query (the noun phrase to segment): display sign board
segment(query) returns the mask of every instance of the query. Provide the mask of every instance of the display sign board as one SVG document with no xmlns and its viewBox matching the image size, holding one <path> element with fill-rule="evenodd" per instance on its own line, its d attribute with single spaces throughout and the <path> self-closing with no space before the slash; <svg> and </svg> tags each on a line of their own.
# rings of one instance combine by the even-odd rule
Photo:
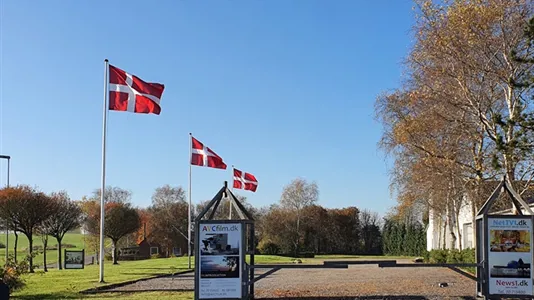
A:
<svg viewBox="0 0 534 300">
<path fill-rule="evenodd" d="M 489 277 L 488 284 L 490 295 L 533 295 L 533 275 L 531 270 L 531 266 L 533 255 L 533 251 L 531 243 L 533 239 L 532 216 L 488 216 L 487 225 L 487 234 L 486 244 L 488 256 L 488 273 Z"/>
<path fill-rule="evenodd" d="M 84 250 L 65 250 L 64 253 L 64 268 L 67 269 L 83 269 L 85 260 Z"/>
<path fill-rule="evenodd" d="M 199 263 L 196 263 L 200 270 L 197 273 L 199 285 L 198 286 L 198 298 L 201 299 L 229 298 L 242 299 L 242 287 L 244 268 L 243 237 L 244 235 L 242 223 L 214 222 L 198 224 L 198 249 L 196 253 L 199 255 Z"/>
</svg>

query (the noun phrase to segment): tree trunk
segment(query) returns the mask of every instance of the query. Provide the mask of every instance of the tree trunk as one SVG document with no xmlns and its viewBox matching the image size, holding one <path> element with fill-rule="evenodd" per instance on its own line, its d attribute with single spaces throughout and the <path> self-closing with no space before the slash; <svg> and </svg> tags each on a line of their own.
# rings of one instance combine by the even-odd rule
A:
<svg viewBox="0 0 534 300">
<path fill-rule="evenodd" d="M 18 238 L 18 234 L 16 230 L 14 230 L 15 239 L 14 246 L 14 262 L 17 263 L 17 254 Z"/>
<path fill-rule="evenodd" d="M 118 264 L 117 251 L 117 240 L 112 240 L 112 260 L 114 265 Z"/>
<path fill-rule="evenodd" d="M 29 242 L 29 273 L 34 273 L 33 266 L 33 238 L 32 234 L 26 234 L 27 237 Z"/>
<path fill-rule="evenodd" d="M 47 265 L 47 251 L 48 237 L 46 236 L 44 237 L 43 238 L 43 268 L 44 272 L 48 272 Z"/>
<path fill-rule="evenodd" d="M 437 225 L 438 225 L 436 229 L 438 230 L 438 249 L 440 248 L 441 242 L 441 217 L 440 215 L 439 221 Z M 433 245 L 432 247 L 434 247 Z"/>
<path fill-rule="evenodd" d="M 298 257 L 299 248 L 300 236 L 300 213 L 297 209 L 297 214 L 296 231 L 295 249 L 295 257 Z"/>
<path fill-rule="evenodd" d="M 450 249 L 455 249 L 456 247 L 456 240 L 457 240 L 454 230 L 455 232 L 455 223 L 453 217 L 453 211 L 451 202 L 449 199 L 449 203 L 447 211 L 447 221 L 448 225 L 449 233 L 451 237 L 450 245 Z"/>
<path fill-rule="evenodd" d="M 62 247 L 61 242 L 62 244 L 62 238 L 64 237 L 56 237 L 56 240 L 58 244 L 58 269 L 61 270 L 62 270 Z"/>
<path fill-rule="evenodd" d="M 447 223 L 446 219 L 444 223 L 443 221 L 443 226 L 442 231 L 443 229 L 443 234 L 442 249 L 446 249 L 446 233 L 447 227 Z"/>
</svg>

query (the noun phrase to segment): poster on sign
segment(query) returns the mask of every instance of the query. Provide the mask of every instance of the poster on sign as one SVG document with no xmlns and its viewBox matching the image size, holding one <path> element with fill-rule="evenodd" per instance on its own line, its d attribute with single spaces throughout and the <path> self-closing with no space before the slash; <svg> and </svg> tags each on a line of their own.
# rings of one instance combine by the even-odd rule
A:
<svg viewBox="0 0 534 300">
<path fill-rule="evenodd" d="M 531 295 L 534 291 L 532 285 L 532 277 L 531 266 L 533 254 L 531 245 L 532 237 L 532 220 L 530 217 L 520 218 L 504 218 L 488 217 L 488 245 L 489 253 L 488 257 L 489 271 L 489 293 L 493 295 Z"/>
<path fill-rule="evenodd" d="M 242 272 L 241 268 L 242 260 L 242 224 L 223 223 L 217 224 L 199 224 L 199 246 L 200 272 L 198 272 L 199 288 L 199 298 L 205 299 L 224 298 L 241 298 L 242 294 L 241 286 L 242 278 Z"/>
</svg>

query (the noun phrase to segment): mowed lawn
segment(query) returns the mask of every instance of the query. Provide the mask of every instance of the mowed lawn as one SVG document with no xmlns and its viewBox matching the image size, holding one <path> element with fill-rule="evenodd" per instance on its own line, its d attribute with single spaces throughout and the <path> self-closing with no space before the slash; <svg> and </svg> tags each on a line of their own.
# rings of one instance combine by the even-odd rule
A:
<svg viewBox="0 0 534 300">
<path fill-rule="evenodd" d="M 78 233 L 67 233 L 62 241 L 62 245 L 72 245 L 75 247 L 66 247 L 70 250 L 77 250 L 86 249 L 86 256 L 93 254 L 95 254 L 88 250 L 89 246 L 89 242 L 86 238 L 90 235 L 83 236 L 85 235 Z M 17 253 L 17 259 L 22 259 L 27 255 L 29 246 L 28 240 L 26 236 L 22 234 L 18 234 Z M 58 258 L 58 254 L 57 250 L 47 250 L 47 264 L 57 263 Z M 15 240 L 15 234 L 9 234 L 9 253 L 13 255 L 13 248 Z M 34 264 L 42 267 L 43 263 L 43 254 L 39 252 L 34 259 Z M 43 245 L 41 237 L 37 235 L 34 235 L 33 242 L 34 247 Z M 49 237 L 48 242 L 48 248 L 57 245 L 56 239 L 52 237 Z M 5 262 L 5 253 L 6 249 L 2 248 L 0 251 L 0 263 Z M 4 232 L 0 232 L 0 243 L 6 245 L 6 236 Z M 106 241 L 106 246 L 111 245 L 110 241 Z"/>
<path fill-rule="evenodd" d="M 184 299 L 193 299 L 193 292 L 151 292 L 129 293 L 104 293 L 89 295 L 79 294 L 80 291 L 104 285 L 123 282 L 165 274 L 171 274 L 188 270 L 188 258 L 184 257 L 168 258 L 150 259 L 138 261 L 129 261 L 119 262 L 119 265 L 113 265 L 107 261 L 105 265 L 105 284 L 98 283 L 99 265 L 90 265 L 81 270 L 61 270 L 51 269 L 47 274 L 38 269 L 35 274 L 28 274 L 23 277 L 27 285 L 24 289 L 14 293 L 14 299 L 148 299 Z M 396 257 L 362 256 L 330 256 L 326 255 L 310 259 L 301 259 L 304 264 L 321 264 L 324 260 L 339 259 L 392 259 Z M 272 264 L 293 263 L 293 259 L 288 257 L 261 255 L 255 255 L 255 264 Z M 246 261 L 251 261 L 249 256 Z M 194 265 L 194 257 L 191 261 Z"/>
</svg>

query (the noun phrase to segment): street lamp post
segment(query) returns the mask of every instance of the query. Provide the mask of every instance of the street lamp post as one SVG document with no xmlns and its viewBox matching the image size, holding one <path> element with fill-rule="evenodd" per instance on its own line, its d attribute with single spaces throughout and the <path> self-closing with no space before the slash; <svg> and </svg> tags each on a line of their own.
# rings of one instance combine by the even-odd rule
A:
<svg viewBox="0 0 534 300">
<path fill-rule="evenodd" d="M 5 246 L 6 246 L 5 256 L 6 264 L 8 263 L 8 258 L 9 258 L 8 254 L 9 250 L 9 241 L 8 243 L 9 235 L 9 222 L 10 221 L 6 220 L 6 230 L 5 228 L 6 234 L 6 242 Z M 7 167 L 7 187 L 9 187 L 10 169 L 10 161 L 11 157 L 8 155 L 0 155 L 0 159 L 7 159 L 8 164 Z"/>
</svg>

